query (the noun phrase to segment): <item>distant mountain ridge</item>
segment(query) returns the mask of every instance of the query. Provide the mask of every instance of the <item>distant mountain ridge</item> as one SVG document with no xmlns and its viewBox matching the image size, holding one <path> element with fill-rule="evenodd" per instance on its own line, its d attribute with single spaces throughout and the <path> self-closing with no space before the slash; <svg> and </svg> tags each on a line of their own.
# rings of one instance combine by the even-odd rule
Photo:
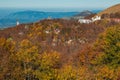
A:
<svg viewBox="0 0 120 80">
<path fill-rule="evenodd" d="M 76 15 L 71 18 L 76 19 L 85 18 L 85 17 L 95 14 L 91 11 L 90 11 L 87 10 L 83 11 Z"/>
<path fill-rule="evenodd" d="M 77 19 L 82 17 L 82 18 L 87 16 L 93 14 L 92 11 L 88 11 L 88 10 L 81 12 L 47 12 L 39 11 L 25 10 L 27 11 L 22 11 L 11 13 L 0 19 L 0 28 L 2 28 L 14 26 L 16 25 L 16 23 L 17 19 L 20 23 L 20 24 L 27 23 L 31 23 L 41 20 L 49 18 L 56 19 L 56 18 L 71 19 Z M 94 12 L 99 12 L 97 10 Z"/>
<path fill-rule="evenodd" d="M 53 18 L 57 18 L 70 17 L 75 15 L 79 13 L 80 12 L 49 12 L 37 11 L 33 11 L 30 10 L 26 11 L 22 11 L 14 13 L 12 13 L 8 15 L 1 19 L 0 20 L 0 27 L 6 27 L 15 26 L 16 24 L 16 20 L 19 20 L 20 23 L 28 23 L 35 22 L 41 20 L 49 18 L 47 17 Z"/>
<path fill-rule="evenodd" d="M 84 11 L 74 16 L 87 16 L 93 14 L 93 12 L 87 10 L 85 11 Z"/>
<path fill-rule="evenodd" d="M 67 17 L 65 16 L 69 17 L 79 13 L 80 12 L 49 12 L 35 11 L 23 11 L 19 12 L 13 13 L 5 17 L 6 18 L 11 19 L 11 16 L 13 20 L 14 18 L 17 19 L 15 18 L 21 19 L 25 19 L 31 18 L 35 19 L 33 18 L 38 19 L 42 19 L 50 17 L 52 18 L 56 18 Z"/>
</svg>

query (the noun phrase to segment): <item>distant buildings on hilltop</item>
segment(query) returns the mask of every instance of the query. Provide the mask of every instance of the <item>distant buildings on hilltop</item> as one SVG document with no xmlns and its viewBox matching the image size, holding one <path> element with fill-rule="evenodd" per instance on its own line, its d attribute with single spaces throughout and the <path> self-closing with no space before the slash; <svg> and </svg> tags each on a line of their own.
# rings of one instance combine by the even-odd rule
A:
<svg viewBox="0 0 120 80">
<path fill-rule="evenodd" d="M 92 17 L 91 19 L 79 19 L 78 22 L 83 23 L 84 23 L 88 24 L 96 21 L 101 20 L 101 16 L 94 16 L 96 17 Z"/>
</svg>

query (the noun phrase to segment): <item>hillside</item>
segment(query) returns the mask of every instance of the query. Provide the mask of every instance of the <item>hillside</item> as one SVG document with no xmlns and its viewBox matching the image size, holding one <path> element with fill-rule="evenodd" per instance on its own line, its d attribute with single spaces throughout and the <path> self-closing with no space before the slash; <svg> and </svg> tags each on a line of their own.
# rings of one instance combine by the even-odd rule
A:
<svg viewBox="0 0 120 80">
<path fill-rule="evenodd" d="M 104 1 L 94 0 L 78 0 L 74 1 L 74 0 L 69 1 L 65 0 L 61 0 L 57 1 L 53 0 L 30 0 L 11 0 L 13 1 L 7 0 L 2 2 L 2 0 L 0 2 L 0 7 L 6 7 L 19 9 L 15 12 L 9 13 L 4 17 L 0 18 L 0 80 L 120 80 L 120 3 L 107 9 L 97 14 L 100 16 L 96 16 L 98 10 L 92 11 L 74 12 L 52 12 L 55 11 L 71 11 L 85 9 L 94 9 L 106 6 L 110 4 L 114 4 L 116 1 L 119 2 L 120 0 L 109 0 Z M 39 10 L 43 11 L 30 11 L 27 9 Z M 24 8 L 29 11 L 21 11 L 20 9 Z M 53 11 L 51 12 L 42 12 L 44 11 Z M 3 14 L 0 10 L 1 14 Z"/>
<path fill-rule="evenodd" d="M 118 5 L 115 5 L 106 9 L 99 13 L 98 14 L 98 15 L 109 14 L 120 13 L 120 4 L 116 4 Z"/>
<path fill-rule="evenodd" d="M 31 36 L 33 43 L 35 42 L 33 41 L 40 42 L 42 43 L 41 44 L 43 44 L 42 42 L 45 42 L 43 43 L 46 44 L 50 43 L 48 44 L 50 45 L 43 45 L 41 45 L 45 47 L 50 46 L 48 47 L 54 50 L 59 51 L 61 53 L 65 53 L 65 54 L 77 52 L 80 49 L 87 43 L 91 43 L 95 41 L 98 36 L 98 34 L 102 32 L 103 31 L 103 27 L 101 25 L 87 24 L 81 24 L 76 21 L 70 20 L 58 19 L 55 19 L 51 20 L 43 20 L 36 23 L 28 24 L 22 24 L 18 26 L 11 28 L 10 28 L 3 30 L 0 31 L 0 37 L 3 37 L 7 39 L 12 39 L 18 42 L 22 41 L 24 39 L 29 39 L 28 36 L 31 37 L 28 35 L 32 34 L 34 36 Z M 36 36 L 39 32 L 41 32 L 41 30 L 38 29 L 40 28 L 42 28 L 42 32 L 43 38 L 40 34 L 40 36 Z M 59 34 L 55 34 L 54 31 L 55 30 L 60 30 L 60 32 Z M 70 50 L 72 51 L 68 51 L 70 47 L 71 48 L 74 48 Z M 49 33 L 50 29 L 53 32 L 51 32 L 52 34 Z M 48 34 L 44 32 L 48 31 Z M 68 48 L 68 49 L 68 50 L 66 49 L 64 48 Z M 36 31 L 37 28 L 38 30 Z M 70 41 L 71 43 L 68 42 Z M 35 35 L 36 37 L 35 39 Z M 55 39 L 55 43 L 54 41 Z"/>
<path fill-rule="evenodd" d="M 120 58 L 119 60 L 120 54 L 119 56 L 120 44 L 120 25 L 116 25 L 119 23 L 108 22 L 103 20 L 93 23 L 87 24 L 81 24 L 76 21 L 77 20 L 55 19 L 45 19 L 47 20 L 42 20 L 34 23 L 26 24 L 21 24 L 17 26 L 5 29 L 0 30 L 0 80 L 33 80 L 98 80 L 96 79 L 103 80 L 119 80 L 119 70 L 120 72 L 119 66 Z M 109 64 L 111 68 L 115 67 L 115 69 L 113 69 L 109 68 Z M 112 76 L 113 77 L 109 76 L 108 75 L 112 75 Z M 115 27 L 110 27 L 110 26 L 114 26 Z M 110 55 L 108 53 L 109 51 Z M 115 56 L 110 56 L 113 55 Z"/>
<path fill-rule="evenodd" d="M 34 43 L 40 42 L 41 45 L 44 49 L 46 46 L 46 50 L 47 50 L 49 46 L 49 49 L 54 50 L 63 54 L 75 53 L 82 49 L 82 48 L 88 44 L 93 44 L 96 40 L 97 39 L 99 34 L 103 32 L 105 28 L 111 25 L 113 25 L 117 23 L 108 22 L 104 23 L 104 20 L 99 22 L 87 24 L 81 24 L 79 23 L 75 20 L 57 19 L 44 19 L 46 20 L 41 20 L 37 22 L 28 24 L 20 24 L 20 25 L 9 28 L 3 29 L 0 30 L 0 38 L 11 39 L 16 42 L 20 42 L 25 39 L 27 39 L 33 42 Z M 42 34 L 40 35 L 39 36 L 39 31 Z"/>
</svg>

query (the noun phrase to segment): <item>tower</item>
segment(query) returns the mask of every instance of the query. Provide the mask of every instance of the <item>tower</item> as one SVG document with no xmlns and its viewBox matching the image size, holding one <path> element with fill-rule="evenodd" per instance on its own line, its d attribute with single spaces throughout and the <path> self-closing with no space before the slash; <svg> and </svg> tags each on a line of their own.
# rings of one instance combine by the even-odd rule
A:
<svg viewBox="0 0 120 80">
<path fill-rule="evenodd" d="M 16 24 L 18 26 L 20 24 L 18 20 L 17 19 Z"/>
</svg>

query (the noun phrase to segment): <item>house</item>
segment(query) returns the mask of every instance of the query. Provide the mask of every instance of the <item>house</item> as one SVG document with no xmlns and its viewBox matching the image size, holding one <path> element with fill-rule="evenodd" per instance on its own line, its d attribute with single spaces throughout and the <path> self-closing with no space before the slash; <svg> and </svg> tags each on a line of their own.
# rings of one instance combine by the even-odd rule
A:
<svg viewBox="0 0 120 80">
<path fill-rule="evenodd" d="M 92 17 L 92 22 L 99 20 L 101 20 L 101 17 L 99 16 L 94 16 L 96 17 Z"/>
<path fill-rule="evenodd" d="M 88 24 L 94 22 L 98 20 L 101 20 L 101 17 L 99 16 L 94 16 L 96 17 L 92 17 L 91 19 L 79 19 L 78 22 Z"/>
<path fill-rule="evenodd" d="M 92 20 L 88 19 L 79 19 L 78 22 L 83 23 L 84 23 L 88 24 L 92 22 Z"/>
<path fill-rule="evenodd" d="M 48 34 L 51 32 L 48 30 L 46 30 L 45 33 Z"/>
</svg>

